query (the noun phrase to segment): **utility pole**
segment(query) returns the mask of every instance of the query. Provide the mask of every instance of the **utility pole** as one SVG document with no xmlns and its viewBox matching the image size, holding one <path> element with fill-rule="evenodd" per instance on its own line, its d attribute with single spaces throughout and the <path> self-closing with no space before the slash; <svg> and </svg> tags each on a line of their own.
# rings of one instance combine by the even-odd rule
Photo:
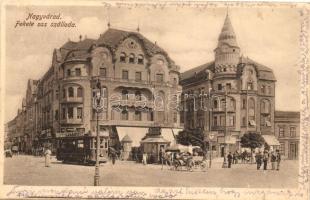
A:
<svg viewBox="0 0 310 200">
<path fill-rule="evenodd" d="M 223 168 L 227 168 L 227 164 L 226 155 L 227 148 L 226 146 L 227 146 L 226 142 L 227 132 L 227 91 L 225 87 L 225 102 L 224 100 L 225 104 L 225 118 L 224 133 L 224 161 L 222 167 Z"/>
<path fill-rule="evenodd" d="M 94 186 L 99 186 L 100 175 L 99 172 L 99 156 L 100 146 L 99 127 L 99 114 L 104 106 L 103 101 L 101 90 L 101 86 L 99 78 L 97 80 L 96 86 L 98 90 L 93 100 L 93 107 L 96 111 L 96 123 L 97 121 L 96 127 L 97 125 L 96 132 L 96 162 L 95 169 L 94 182 Z"/>
</svg>

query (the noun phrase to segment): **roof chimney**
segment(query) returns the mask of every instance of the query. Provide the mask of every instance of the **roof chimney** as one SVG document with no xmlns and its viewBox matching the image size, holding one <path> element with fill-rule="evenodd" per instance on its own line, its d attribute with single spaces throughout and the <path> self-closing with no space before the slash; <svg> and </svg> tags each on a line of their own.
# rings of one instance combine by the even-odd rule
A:
<svg viewBox="0 0 310 200">
<path fill-rule="evenodd" d="M 79 38 L 80 42 L 82 39 L 82 35 L 80 35 Z"/>
</svg>

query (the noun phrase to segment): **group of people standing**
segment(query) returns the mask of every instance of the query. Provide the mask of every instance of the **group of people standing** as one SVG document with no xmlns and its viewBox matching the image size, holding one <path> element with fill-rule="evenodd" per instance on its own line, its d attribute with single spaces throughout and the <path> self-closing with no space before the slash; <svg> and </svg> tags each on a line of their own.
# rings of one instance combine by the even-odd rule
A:
<svg viewBox="0 0 310 200">
<path fill-rule="evenodd" d="M 242 163 L 249 162 L 251 159 L 253 164 L 253 162 L 256 162 L 257 166 L 257 170 L 259 170 L 263 164 L 263 169 L 267 171 L 268 163 L 271 162 L 272 170 L 279 170 L 280 168 L 281 156 L 279 150 L 273 151 L 268 152 L 270 151 L 265 150 L 263 154 L 260 150 L 258 153 L 251 152 L 253 153 L 250 155 L 245 151 L 240 154 L 240 153 L 236 151 L 236 152 L 232 154 L 230 151 L 228 155 L 227 156 L 228 166 L 226 167 L 231 168 L 232 163 L 233 164 L 237 164 L 239 159 L 241 158 L 242 162 Z"/>
<path fill-rule="evenodd" d="M 264 153 L 260 152 L 257 153 L 255 157 L 257 166 L 257 170 L 260 170 L 262 163 L 263 165 L 263 170 L 267 170 L 267 166 L 269 161 L 271 162 L 272 170 L 279 170 L 280 168 L 281 156 L 279 150 L 269 152 L 268 151 L 264 151 Z"/>
</svg>

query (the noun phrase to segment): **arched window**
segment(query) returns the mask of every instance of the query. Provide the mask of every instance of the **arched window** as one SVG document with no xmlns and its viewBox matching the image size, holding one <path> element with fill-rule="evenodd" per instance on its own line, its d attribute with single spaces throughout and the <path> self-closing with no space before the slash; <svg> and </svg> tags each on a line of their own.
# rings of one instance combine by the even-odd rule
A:
<svg viewBox="0 0 310 200">
<path fill-rule="evenodd" d="M 126 62 L 126 55 L 123 51 L 120 55 L 120 62 Z"/>
<path fill-rule="evenodd" d="M 140 91 L 136 91 L 135 94 L 135 98 L 137 101 L 141 101 L 141 92 Z"/>
<path fill-rule="evenodd" d="M 229 106 L 230 110 L 235 110 L 235 106 L 236 104 L 234 99 L 232 97 L 230 100 L 230 106 L 229 104 L 230 108 Z"/>
<path fill-rule="evenodd" d="M 144 59 L 143 55 L 138 55 L 138 64 L 144 64 Z"/>
<path fill-rule="evenodd" d="M 142 119 L 141 111 L 135 111 L 135 120 L 137 121 L 141 121 Z"/>
<path fill-rule="evenodd" d="M 129 57 L 129 63 L 134 63 L 135 62 L 135 58 L 134 54 L 130 54 Z"/>
<path fill-rule="evenodd" d="M 267 99 L 261 101 L 261 113 L 267 113 L 265 114 L 270 113 L 270 104 L 269 100 L 265 100 Z"/>
<path fill-rule="evenodd" d="M 254 117 L 255 115 L 255 100 L 251 98 L 250 98 L 248 102 L 249 106 L 249 115 L 250 117 Z"/>
<path fill-rule="evenodd" d="M 67 69 L 67 76 L 70 77 L 71 75 L 71 70 L 69 69 Z"/>
<path fill-rule="evenodd" d="M 216 100 L 214 100 L 213 103 L 214 108 L 218 108 L 218 101 Z"/>
<path fill-rule="evenodd" d="M 74 89 L 71 87 L 69 87 L 68 90 L 68 96 L 70 97 L 74 97 Z"/>
<path fill-rule="evenodd" d="M 121 114 L 121 120 L 128 120 L 128 111 L 127 110 L 123 110 Z"/>
<path fill-rule="evenodd" d="M 83 95 L 83 91 L 82 87 L 78 87 L 77 90 L 77 97 L 82 97 Z"/>
<path fill-rule="evenodd" d="M 122 90 L 122 99 L 124 100 L 128 100 L 128 91 L 126 90 Z"/>
</svg>

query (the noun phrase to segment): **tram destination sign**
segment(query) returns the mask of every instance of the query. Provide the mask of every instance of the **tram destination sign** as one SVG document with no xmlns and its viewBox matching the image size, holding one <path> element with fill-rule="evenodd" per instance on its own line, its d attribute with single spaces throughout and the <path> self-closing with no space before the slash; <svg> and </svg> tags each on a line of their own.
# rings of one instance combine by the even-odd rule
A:
<svg viewBox="0 0 310 200">
<path fill-rule="evenodd" d="M 58 132 L 57 134 L 56 132 L 56 136 L 57 138 L 72 137 L 80 137 L 85 135 L 85 133 L 83 132 Z"/>
</svg>

